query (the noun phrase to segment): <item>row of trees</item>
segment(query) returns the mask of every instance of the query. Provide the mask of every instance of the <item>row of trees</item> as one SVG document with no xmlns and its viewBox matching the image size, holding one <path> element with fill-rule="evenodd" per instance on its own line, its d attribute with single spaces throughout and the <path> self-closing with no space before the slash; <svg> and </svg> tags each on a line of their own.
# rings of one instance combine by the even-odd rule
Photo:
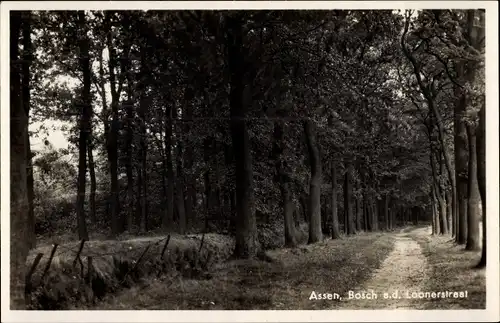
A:
<svg viewBox="0 0 500 323">
<path fill-rule="evenodd" d="M 320 241 L 326 233 L 337 239 L 342 228 L 347 235 L 362 230 L 391 229 L 397 225 L 432 218 L 434 235 L 451 233 L 470 249 L 478 248 L 480 201 L 484 215 L 484 31 L 481 11 L 431 11 L 407 12 L 357 11 L 109 11 L 11 12 L 11 145 L 12 199 L 11 232 L 13 268 L 11 278 L 12 292 L 21 291 L 27 249 L 35 245 L 35 199 L 44 192 L 42 177 L 66 170 L 66 182 L 75 174 L 75 209 L 79 239 L 89 239 L 89 224 L 106 224 L 112 237 L 124 231 L 145 232 L 154 228 L 182 233 L 201 226 L 206 230 L 215 227 L 233 231 L 236 237 L 235 256 L 251 257 L 259 253 L 258 222 L 282 220 L 286 245 L 296 245 L 296 225 L 303 220 L 309 223 L 309 243 Z M 65 121 L 79 166 L 51 167 L 63 151 L 37 155 L 30 150 L 28 122 Z M 14 306 L 22 306 L 22 293 L 11 295 Z M 102 212 L 98 205 L 103 196 L 108 203 Z"/>
<path fill-rule="evenodd" d="M 453 11 L 431 10 L 420 13 L 417 20 L 418 28 L 413 27 L 407 16 L 401 40 L 401 45 L 404 55 L 409 62 L 408 67 L 414 74 L 413 85 L 406 88 L 410 99 L 416 108 L 425 127 L 430 143 L 430 161 L 433 177 L 431 186 L 433 221 L 433 233 L 452 234 L 458 244 L 466 244 L 466 250 L 476 250 L 480 248 L 479 236 L 481 213 L 483 214 L 483 253 L 480 266 L 485 266 L 486 256 L 485 142 L 484 44 L 485 45 L 484 10 Z"/>
</svg>

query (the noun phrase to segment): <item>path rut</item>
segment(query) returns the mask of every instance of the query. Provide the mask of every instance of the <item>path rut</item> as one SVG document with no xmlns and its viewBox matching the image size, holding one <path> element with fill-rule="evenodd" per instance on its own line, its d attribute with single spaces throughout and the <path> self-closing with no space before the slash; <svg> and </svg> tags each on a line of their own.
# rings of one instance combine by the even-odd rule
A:
<svg viewBox="0 0 500 323">
<path fill-rule="evenodd" d="M 423 291 L 425 282 L 430 274 L 430 270 L 428 266 L 426 258 L 423 254 L 420 245 L 414 240 L 408 237 L 403 233 L 397 233 L 395 237 L 394 249 L 385 260 L 382 264 L 380 268 L 375 271 L 371 279 L 361 287 L 355 289 L 347 295 L 343 296 L 341 308 L 346 309 L 419 309 L 423 303 L 421 299 L 416 298 L 412 298 L 412 292 L 416 292 Z M 370 298 L 355 298 L 356 296 L 361 297 L 363 293 L 367 296 L 373 296 Z"/>
</svg>

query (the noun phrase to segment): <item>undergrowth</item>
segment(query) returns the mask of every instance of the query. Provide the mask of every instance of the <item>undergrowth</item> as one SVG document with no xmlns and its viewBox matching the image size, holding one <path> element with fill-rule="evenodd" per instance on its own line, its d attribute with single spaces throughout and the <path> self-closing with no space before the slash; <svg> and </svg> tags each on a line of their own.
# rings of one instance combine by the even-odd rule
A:
<svg viewBox="0 0 500 323">
<path fill-rule="evenodd" d="M 135 286 L 152 279 L 162 280 L 182 277 L 182 279 L 208 279 L 213 266 L 228 259 L 232 254 L 234 247 L 234 239 L 230 236 L 211 233 L 206 234 L 172 235 L 169 240 L 168 246 L 162 254 L 167 238 L 166 236 L 133 237 L 119 237 L 115 240 L 95 240 L 86 242 L 79 258 L 75 261 L 80 242 L 61 243 L 61 238 L 53 240 L 60 242 L 46 275 L 42 275 L 47 264 L 53 245 L 40 246 L 30 252 L 27 262 L 28 269 L 32 265 L 37 254 L 42 252 L 43 256 L 27 288 L 28 309 L 57 310 L 67 309 L 72 306 L 84 306 L 98 302 L 107 295 Z M 259 232 L 259 239 L 262 246 L 267 250 L 281 247 L 284 243 L 282 236 L 283 229 L 279 224 L 263 227 Z M 307 236 L 307 225 L 303 225 L 297 229 L 298 241 L 304 241 Z M 88 257 L 93 259 L 90 267 Z"/>
</svg>

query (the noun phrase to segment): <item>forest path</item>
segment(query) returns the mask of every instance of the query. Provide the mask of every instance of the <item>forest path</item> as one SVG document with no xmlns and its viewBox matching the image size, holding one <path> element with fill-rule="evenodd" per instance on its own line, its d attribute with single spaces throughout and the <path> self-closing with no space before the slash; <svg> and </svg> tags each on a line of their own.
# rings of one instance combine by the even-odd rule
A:
<svg viewBox="0 0 500 323">
<path fill-rule="evenodd" d="M 345 295 L 342 300 L 343 304 L 336 308 L 349 309 L 420 309 L 423 303 L 420 299 L 410 298 L 412 292 L 424 291 L 425 283 L 430 276 L 430 268 L 419 244 L 406 233 L 401 232 L 394 235 L 395 241 L 393 250 L 384 261 L 379 269 L 375 270 L 371 278 L 366 283 L 352 291 L 359 296 L 364 293 L 371 296 L 374 292 L 377 297 L 364 298 L 358 299 L 349 297 L 354 295 Z"/>
</svg>

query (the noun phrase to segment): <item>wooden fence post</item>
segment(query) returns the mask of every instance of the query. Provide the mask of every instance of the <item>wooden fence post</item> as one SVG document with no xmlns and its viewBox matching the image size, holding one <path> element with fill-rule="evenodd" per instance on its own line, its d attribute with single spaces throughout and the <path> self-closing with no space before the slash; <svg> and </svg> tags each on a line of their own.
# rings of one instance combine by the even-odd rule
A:
<svg viewBox="0 0 500 323">
<path fill-rule="evenodd" d="M 75 267 L 78 259 L 79 259 L 81 253 L 84 246 L 85 240 L 86 239 L 82 239 L 80 243 L 79 249 L 73 262 L 72 266 Z"/>
<path fill-rule="evenodd" d="M 55 254 L 56 250 L 59 244 L 55 243 L 52 250 L 49 258 L 43 273 L 41 278 L 42 282 L 48 272 L 50 268 L 51 264 L 52 261 Z"/>
<path fill-rule="evenodd" d="M 93 283 L 93 260 L 91 256 L 89 256 L 87 257 L 88 263 L 88 272 L 87 274 L 88 278 L 89 290 L 89 294 L 88 296 L 89 300 L 87 300 L 93 304 L 94 304 L 95 297 L 94 299 Z"/>
</svg>

